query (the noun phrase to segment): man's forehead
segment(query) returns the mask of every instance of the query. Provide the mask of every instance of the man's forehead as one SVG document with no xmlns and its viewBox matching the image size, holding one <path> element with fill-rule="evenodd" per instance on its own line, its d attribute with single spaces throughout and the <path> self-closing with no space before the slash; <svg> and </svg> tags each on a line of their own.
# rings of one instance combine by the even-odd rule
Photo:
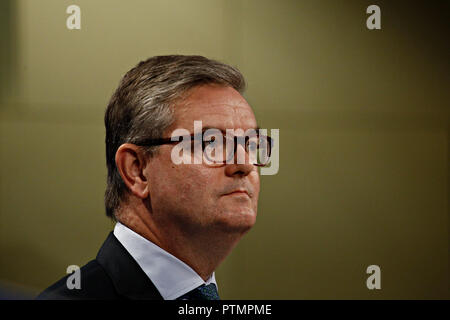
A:
<svg viewBox="0 0 450 320">
<path fill-rule="evenodd" d="M 250 106 L 246 103 L 217 103 L 193 103 L 182 105 L 177 107 L 175 113 L 181 116 L 185 116 L 191 114 L 205 116 L 237 116 L 245 114 L 249 115 L 253 115 L 253 112 Z"/>
<path fill-rule="evenodd" d="M 234 89 L 227 87 L 206 87 L 194 92 L 186 99 L 175 106 L 175 127 L 193 128 L 193 121 L 202 121 L 204 126 L 222 128 L 252 128 L 256 127 L 256 122 L 253 111 L 244 98 Z"/>
<path fill-rule="evenodd" d="M 219 128 L 223 129 L 232 128 L 241 128 L 245 129 L 250 128 L 256 128 L 257 124 L 252 109 L 247 105 L 213 104 L 215 105 L 203 105 L 187 106 L 179 109 L 175 114 L 175 120 L 174 125 L 188 129 L 193 128 L 194 121 L 202 121 L 203 127 Z"/>
</svg>

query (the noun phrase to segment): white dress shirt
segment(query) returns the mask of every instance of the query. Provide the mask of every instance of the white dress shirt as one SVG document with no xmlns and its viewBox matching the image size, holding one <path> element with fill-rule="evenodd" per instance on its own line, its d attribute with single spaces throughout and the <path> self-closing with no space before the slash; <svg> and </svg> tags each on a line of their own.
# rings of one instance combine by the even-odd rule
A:
<svg viewBox="0 0 450 320">
<path fill-rule="evenodd" d="M 202 285 L 213 283 L 217 286 L 214 272 L 206 282 L 189 266 L 174 256 L 119 222 L 117 222 L 115 226 L 113 234 L 136 261 L 141 268 L 150 279 L 165 300 L 173 300 Z"/>
</svg>

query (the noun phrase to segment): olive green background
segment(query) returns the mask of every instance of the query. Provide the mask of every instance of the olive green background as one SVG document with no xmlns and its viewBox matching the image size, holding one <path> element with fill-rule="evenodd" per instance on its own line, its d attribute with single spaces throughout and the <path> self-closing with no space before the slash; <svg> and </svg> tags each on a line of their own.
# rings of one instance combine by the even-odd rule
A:
<svg viewBox="0 0 450 320">
<path fill-rule="evenodd" d="M 449 299 L 449 43 L 449 1 L 418 2 L 402 1 L 245 1 L 224 0 L 154 1 L 22 0 L 1 2 L 0 180 L 0 283 L 34 295 L 64 275 L 69 264 L 83 265 L 94 257 L 113 225 L 104 215 L 103 198 L 106 178 L 103 115 L 107 102 L 123 74 L 140 61 L 154 55 L 169 54 L 200 54 L 237 66 L 247 78 L 248 86 L 245 96 L 253 107 L 262 128 L 280 128 L 280 169 L 276 176 L 263 176 L 257 223 L 217 271 L 219 292 L 224 299 Z M 66 9 L 71 3 L 81 6 L 81 30 L 68 30 Z M 368 290 L 366 268 L 373 263 L 381 267 L 381 290 Z M 372 3 L 381 7 L 381 30 L 368 30 L 366 9 Z"/>
</svg>

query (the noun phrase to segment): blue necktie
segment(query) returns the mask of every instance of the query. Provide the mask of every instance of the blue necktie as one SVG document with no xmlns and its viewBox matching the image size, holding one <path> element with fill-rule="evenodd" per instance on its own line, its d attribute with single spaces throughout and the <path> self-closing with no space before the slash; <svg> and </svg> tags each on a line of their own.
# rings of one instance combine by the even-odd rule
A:
<svg viewBox="0 0 450 320">
<path fill-rule="evenodd" d="M 214 283 L 210 283 L 212 284 L 206 285 L 204 284 L 200 286 L 180 297 L 176 300 L 220 300 L 216 286 Z"/>
</svg>

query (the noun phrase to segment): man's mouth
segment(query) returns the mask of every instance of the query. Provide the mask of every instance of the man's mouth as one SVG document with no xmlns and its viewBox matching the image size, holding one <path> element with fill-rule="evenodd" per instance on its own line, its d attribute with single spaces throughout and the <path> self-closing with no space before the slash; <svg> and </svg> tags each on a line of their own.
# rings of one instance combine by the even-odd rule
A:
<svg viewBox="0 0 450 320">
<path fill-rule="evenodd" d="M 224 195 L 231 195 L 229 196 L 233 195 L 240 196 L 238 195 L 244 196 L 248 196 L 249 198 L 249 195 L 247 191 L 245 190 L 235 190 L 231 192 Z"/>
</svg>

